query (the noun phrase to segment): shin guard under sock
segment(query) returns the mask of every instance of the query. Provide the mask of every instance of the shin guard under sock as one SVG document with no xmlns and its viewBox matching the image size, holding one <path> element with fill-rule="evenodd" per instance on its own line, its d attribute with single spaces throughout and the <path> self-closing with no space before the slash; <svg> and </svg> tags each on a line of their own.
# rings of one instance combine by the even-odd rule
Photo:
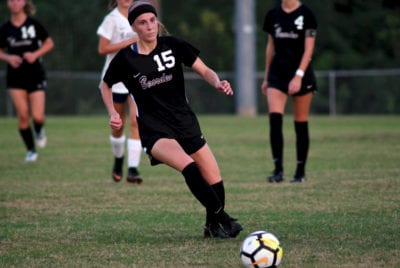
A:
<svg viewBox="0 0 400 268">
<path fill-rule="evenodd" d="M 126 137 L 124 135 L 120 137 L 113 137 L 111 134 L 110 137 L 109 137 L 112 149 L 113 154 L 115 158 L 122 158 L 124 155 L 124 149 Z"/>
<path fill-rule="evenodd" d="M 27 150 L 30 151 L 35 151 L 35 146 L 33 136 L 31 129 L 32 128 L 28 128 L 26 129 L 19 129 L 20 134 L 22 138 Z"/>
<path fill-rule="evenodd" d="M 272 153 L 272 154 L 274 161 L 275 169 L 274 173 L 279 173 L 277 172 L 283 171 L 283 149 L 284 143 L 282 127 L 283 123 L 283 115 L 279 113 L 270 113 L 269 118 L 270 118 L 269 123 L 270 121 L 270 142 Z"/>
<path fill-rule="evenodd" d="M 304 177 L 305 175 L 305 167 L 307 159 L 309 148 L 309 139 L 308 122 L 298 122 L 294 122 L 295 127 L 296 139 L 297 161 L 297 166 L 295 174 L 295 177 Z"/>
<path fill-rule="evenodd" d="M 207 182 L 202 175 L 196 163 L 192 162 L 183 169 L 182 173 L 188 186 L 192 193 L 201 204 L 209 210 L 216 213 L 222 210 L 222 206 L 220 201 L 217 195 L 211 186 Z"/>
<path fill-rule="evenodd" d="M 33 122 L 33 127 L 36 134 L 37 135 L 41 133 L 42 129 L 44 124 L 43 123 Z"/>
<path fill-rule="evenodd" d="M 223 181 L 218 182 L 218 183 L 211 185 L 212 188 L 216 194 L 220 202 L 223 209 L 225 208 L 225 191 Z M 206 209 L 206 225 L 210 223 L 214 217 L 215 213 L 209 209 Z"/>
</svg>

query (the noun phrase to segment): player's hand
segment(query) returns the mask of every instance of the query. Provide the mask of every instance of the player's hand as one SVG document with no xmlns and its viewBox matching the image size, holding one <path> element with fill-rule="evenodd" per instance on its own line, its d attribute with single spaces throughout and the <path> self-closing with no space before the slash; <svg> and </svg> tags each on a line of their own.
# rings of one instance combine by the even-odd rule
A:
<svg viewBox="0 0 400 268">
<path fill-rule="evenodd" d="M 22 64 L 23 60 L 20 56 L 16 55 L 9 55 L 7 61 L 10 65 L 13 68 L 17 68 Z"/>
<path fill-rule="evenodd" d="M 262 90 L 263 95 L 267 96 L 267 92 L 268 84 L 267 80 L 263 80 L 261 87 L 261 92 Z"/>
<path fill-rule="evenodd" d="M 293 95 L 299 92 L 301 88 L 302 82 L 302 78 L 296 75 L 290 82 L 288 88 L 289 91 L 288 92 L 289 95 Z"/>
<path fill-rule="evenodd" d="M 233 95 L 233 91 L 229 82 L 225 80 L 222 80 L 217 86 L 217 90 L 227 95 Z"/>
<path fill-rule="evenodd" d="M 121 119 L 119 114 L 117 113 L 115 113 L 110 116 L 109 124 L 111 128 L 117 130 L 121 129 L 123 123 Z"/>
<path fill-rule="evenodd" d="M 35 62 L 37 59 L 37 57 L 35 53 L 31 52 L 27 52 L 23 54 L 23 58 L 29 63 L 31 64 Z"/>
</svg>

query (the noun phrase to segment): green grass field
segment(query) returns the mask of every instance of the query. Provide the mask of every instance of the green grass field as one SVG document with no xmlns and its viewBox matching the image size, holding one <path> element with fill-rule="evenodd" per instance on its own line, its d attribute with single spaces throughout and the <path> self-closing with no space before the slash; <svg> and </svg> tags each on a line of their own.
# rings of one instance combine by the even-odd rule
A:
<svg viewBox="0 0 400 268">
<path fill-rule="evenodd" d="M 284 248 L 284 255 L 281 267 L 400 267 L 400 116 L 363 116 L 335 117 L 315 116 L 310 119 L 311 145 L 306 183 L 293 185 L 286 181 L 281 184 L 267 184 L 265 178 L 272 170 L 268 140 L 268 123 L 266 115 L 253 118 L 227 116 L 200 116 L 203 131 L 218 160 L 225 182 L 228 212 L 239 219 L 245 229 L 237 238 L 229 240 L 206 240 L 201 237 L 205 211 L 189 192 L 180 173 L 164 166 L 151 167 L 143 154 L 140 170 L 146 182 L 139 187 L 124 182 L 114 183 L 110 177 L 112 159 L 108 135 L 107 117 L 58 117 L 50 116 L 47 121 L 48 147 L 39 151 L 39 160 L 35 163 L 24 163 L 25 150 L 17 130 L 15 118 L 0 118 L 0 267 L 241 267 L 239 256 L 240 245 L 246 234 L 260 229 L 269 230 L 279 238 Z M 287 178 L 293 175 L 295 162 L 293 119 L 287 114 L 284 125 L 285 141 L 285 169 Z"/>
</svg>

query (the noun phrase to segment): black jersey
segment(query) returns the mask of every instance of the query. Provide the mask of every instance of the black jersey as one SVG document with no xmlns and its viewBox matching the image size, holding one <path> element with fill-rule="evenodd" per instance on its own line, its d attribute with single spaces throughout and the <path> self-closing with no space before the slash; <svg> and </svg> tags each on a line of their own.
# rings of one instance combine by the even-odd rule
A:
<svg viewBox="0 0 400 268">
<path fill-rule="evenodd" d="M 24 23 L 18 27 L 15 26 L 9 21 L 4 24 L 0 27 L 0 48 L 6 49 L 7 53 L 21 56 L 22 57 L 25 52 L 32 52 L 40 48 L 41 44 L 49 37 L 47 30 L 35 19 L 28 16 Z M 24 60 L 22 64 L 17 68 L 15 69 L 8 65 L 7 70 L 7 74 L 8 84 L 25 77 L 38 77 L 39 80 L 44 78 L 44 71 L 39 59 L 32 64 L 31 64 Z"/>
<path fill-rule="evenodd" d="M 268 33 L 273 37 L 276 57 L 293 62 L 293 64 L 297 67 L 301 59 L 304 52 L 305 36 L 316 36 L 317 22 L 315 16 L 309 8 L 302 3 L 297 9 L 287 14 L 280 6 L 269 11 L 266 15 L 264 21 L 263 30 Z"/>
<path fill-rule="evenodd" d="M 182 40 L 170 36 L 158 37 L 156 48 L 148 55 L 139 54 L 130 46 L 120 50 L 111 63 L 103 79 L 106 84 L 110 86 L 122 81 L 133 96 L 138 109 L 137 118 L 140 133 L 142 141 L 151 138 L 148 136 L 157 135 L 160 137 L 181 138 L 187 138 L 199 135 L 200 129 L 196 116 L 190 107 L 186 98 L 183 71 L 183 64 L 189 67 L 191 67 L 198 56 L 199 50 Z"/>
</svg>

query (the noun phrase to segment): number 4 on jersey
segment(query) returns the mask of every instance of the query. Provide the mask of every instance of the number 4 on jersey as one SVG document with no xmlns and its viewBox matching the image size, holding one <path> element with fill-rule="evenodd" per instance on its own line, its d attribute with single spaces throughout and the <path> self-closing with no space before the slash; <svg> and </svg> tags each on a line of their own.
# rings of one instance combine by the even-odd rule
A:
<svg viewBox="0 0 400 268">
<path fill-rule="evenodd" d="M 303 16 L 299 16 L 294 22 L 294 23 L 297 27 L 298 30 L 302 30 L 304 25 L 304 18 Z"/>
</svg>

